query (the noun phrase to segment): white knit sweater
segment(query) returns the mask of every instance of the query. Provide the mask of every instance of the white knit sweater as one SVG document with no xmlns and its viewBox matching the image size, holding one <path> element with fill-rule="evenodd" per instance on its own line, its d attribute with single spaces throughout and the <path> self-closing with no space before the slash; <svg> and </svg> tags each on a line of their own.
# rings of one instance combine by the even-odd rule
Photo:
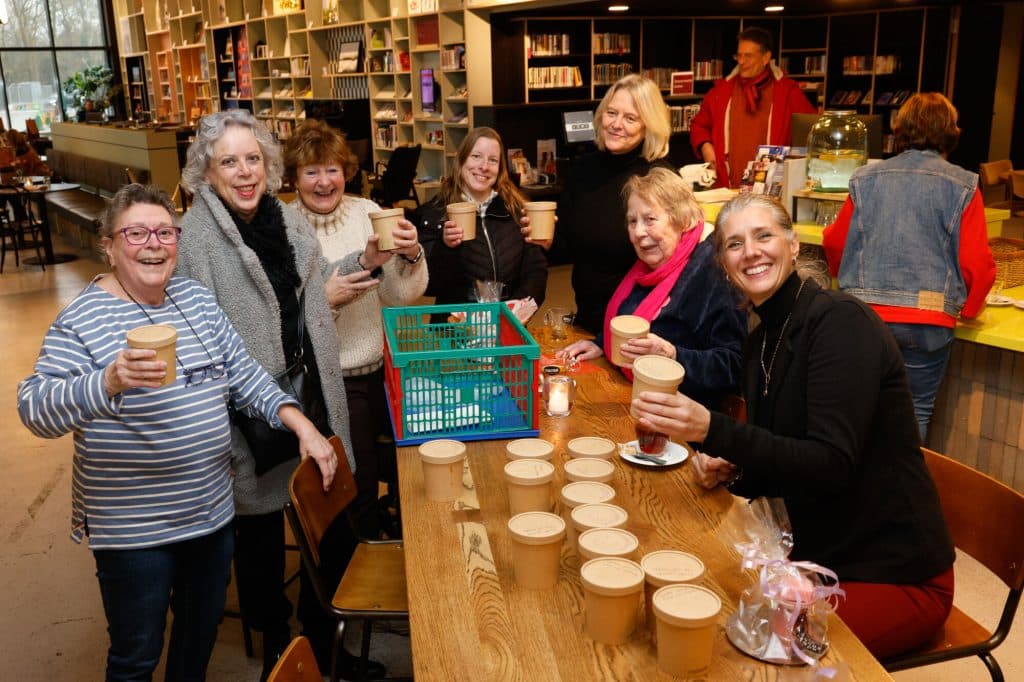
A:
<svg viewBox="0 0 1024 682">
<path fill-rule="evenodd" d="M 355 376 L 369 373 L 380 367 L 383 360 L 383 321 L 381 307 L 407 306 L 424 294 L 428 281 L 428 271 L 425 257 L 413 266 L 396 254 L 383 266 L 379 285 L 338 308 L 339 313 L 335 318 L 341 368 L 345 376 Z M 381 210 L 376 203 L 362 198 L 346 196 L 331 214 L 320 214 L 309 211 L 298 199 L 294 204 L 315 229 L 327 262 L 335 262 L 351 254 L 365 250 L 368 237 L 374 233 L 368 213 Z"/>
</svg>

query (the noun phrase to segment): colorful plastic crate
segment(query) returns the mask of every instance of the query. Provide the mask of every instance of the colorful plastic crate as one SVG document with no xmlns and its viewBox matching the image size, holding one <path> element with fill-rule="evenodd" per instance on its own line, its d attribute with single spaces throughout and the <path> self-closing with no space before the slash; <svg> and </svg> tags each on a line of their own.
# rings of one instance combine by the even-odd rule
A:
<svg viewBox="0 0 1024 682">
<path fill-rule="evenodd" d="M 503 302 L 384 308 L 386 389 L 397 445 L 413 445 L 432 439 L 481 440 L 524 437 L 539 435 L 538 399 L 540 348 L 504 303 Z M 466 314 L 462 321 L 453 321 L 453 311 Z"/>
</svg>

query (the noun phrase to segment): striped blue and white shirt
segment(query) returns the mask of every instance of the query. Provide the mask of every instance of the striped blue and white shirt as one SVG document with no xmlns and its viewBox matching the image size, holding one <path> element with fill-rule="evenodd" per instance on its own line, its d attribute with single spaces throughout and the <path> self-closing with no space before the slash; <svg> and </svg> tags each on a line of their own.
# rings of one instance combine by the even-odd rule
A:
<svg viewBox="0 0 1024 682">
<path fill-rule="evenodd" d="M 33 374 L 18 386 L 18 409 L 23 423 L 37 436 L 55 438 L 73 432 L 75 448 L 72 489 L 72 538 L 78 543 L 87 532 L 91 549 L 129 549 L 163 545 L 209 534 L 230 522 L 233 516 L 228 401 L 252 416 L 265 418 L 274 428 L 284 428 L 276 414 L 284 404 L 298 404 L 280 390 L 271 376 L 247 354 L 244 343 L 209 291 L 196 281 L 174 276 L 166 288 L 168 295 L 161 306 L 144 306 L 116 298 L 93 282 L 60 313 L 45 337 Z M 159 389 L 131 388 L 111 398 L 105 393 L 103 370 L 126 345 L 127 331 L 151 323 L 171 325 L 177 330 L 177 380 Z M 185 371 L 212 365 L 225 370 L 217 380 L 207 371 L 204 382 L 186 386 Z"/>
</svg>

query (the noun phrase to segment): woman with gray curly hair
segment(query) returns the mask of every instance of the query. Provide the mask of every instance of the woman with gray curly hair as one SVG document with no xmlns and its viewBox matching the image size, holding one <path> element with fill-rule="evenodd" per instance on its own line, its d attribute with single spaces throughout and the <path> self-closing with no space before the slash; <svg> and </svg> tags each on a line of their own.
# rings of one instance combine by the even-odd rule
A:
<svg viewBox="0 0 1024 682">
<path fill-rule="evenodd" d="M 325 292 L 324 272 L 329 269 L 314 230 L 293 206 L 285 205 L 274 194 L 281 186 L 283 168 L 280 149 L 263 126 L 246 110 L 227 110 L 201 118 L 195 140 L 190 147 L 181 183 L 194 195 L 193 205 L 184 218 L 178 261 L 178 273 L 199 280 L 213 292 L 254 358 L 275 377 L 304 366 L 303 410 L 324 433 L 340 436 L 354 470 L 346 398 L 332 316 Z M 292 637 L 288 625 L 292 607 L 284 593 L 284 506 L 288 500 L 288 481 L 299 459 L 295 443 L 274 433 L 255 434 L 239 428 L 245 420 L 236 420 L 232 441 L 235 507 L 235 567 L 241 611 L 248 624 L 263 633 L 265 676 Z M 298 615 L 304 626 L 322 620 L 314 592 L 304 572 Z M 355 257 L 335 263 L 342 273 L 358 270 Z"/>
</svg>

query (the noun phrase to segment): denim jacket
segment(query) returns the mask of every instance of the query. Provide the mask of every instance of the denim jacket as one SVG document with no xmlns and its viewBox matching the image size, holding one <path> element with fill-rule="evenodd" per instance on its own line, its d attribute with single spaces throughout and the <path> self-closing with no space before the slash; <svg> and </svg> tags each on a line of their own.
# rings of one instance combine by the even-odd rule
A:
<svg viewBox="0 0 1024 682">
<path fill-rule="evenodd" d="M 967 288 L 959 266 L 960 217 L 977 189 L 978 176 L 946 161 L 935 151 L 908 150 L 890 159 L 859 168 L 850 179 L 850 197 L 855 207 L 838 276 L 839 288 L 871 304 L 941 311 L 956 317 L 966 300 Z"/>
</svg>

